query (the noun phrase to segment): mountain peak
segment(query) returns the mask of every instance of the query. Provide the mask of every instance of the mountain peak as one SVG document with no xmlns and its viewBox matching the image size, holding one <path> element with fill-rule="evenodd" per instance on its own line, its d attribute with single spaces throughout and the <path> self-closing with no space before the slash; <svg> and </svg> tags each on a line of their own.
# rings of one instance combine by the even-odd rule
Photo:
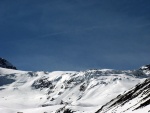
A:
<svg viewBox="0 0 150 113">
<path fill-rule="evenodd" d="M 142 70 L 145 74 L 150 75 L 150 64 L 148 64 L 143 66 L 139 69 Z"/>
<path fill-rule="evenodd" d="M 146 70 L 150 70 L 150 64 L 148 64 L 143 66 L 139 69 Z"/>
<path fill-rule="evenodd" d="M 0 57 L 0 67 L 4 68 L 13 69 L 18 69 L 16 67 L 12 65 L 12 64 L 5 59 Z"/>
</svg>

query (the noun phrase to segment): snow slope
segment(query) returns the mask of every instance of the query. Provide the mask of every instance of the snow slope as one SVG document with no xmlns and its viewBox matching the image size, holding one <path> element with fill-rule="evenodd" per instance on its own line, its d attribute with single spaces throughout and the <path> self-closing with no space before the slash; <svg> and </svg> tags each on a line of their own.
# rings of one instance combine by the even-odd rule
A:
<svg viewBox="0 0 150 113">
<path fill-rule="evenodd" d="M 150 112 L 150 78 L 147 78 L 145 81 L 139 84 L 138 84 L 134 87 L 128 91 L 121 95 L 118 95 L 117 97 L 106 104 L 99 109 L 96 113 L 107 113 L 105 112 L 110 113 L 132 113 L 130 112 L 137 113 L 146 113 Z"/>
<path fill-rule="evenodd" d="M 134 70 L 130 71 L 130 70 L 125 71 L 108 69 L 89 70 L 77 72 L 75 71 L 65 71 L 43 72 L 32 72 L 0 68 L 0 113 L 15 113 L 19 112 L 28 113 L 45 113 L 43 112 L 52 113 L 60 113 L 65 111 L 63 110 L 69 109 L 77 113 L 81 113 L 83 112 L 88 113 L 92 113 L 96 112 L 99 108 L 114 98 L 119 94 L 123 94 L 127 90 L 134 86 L 138 83 L 142 82 L 150 76 L 141 69 L 139 70 Z"/>
</svg>

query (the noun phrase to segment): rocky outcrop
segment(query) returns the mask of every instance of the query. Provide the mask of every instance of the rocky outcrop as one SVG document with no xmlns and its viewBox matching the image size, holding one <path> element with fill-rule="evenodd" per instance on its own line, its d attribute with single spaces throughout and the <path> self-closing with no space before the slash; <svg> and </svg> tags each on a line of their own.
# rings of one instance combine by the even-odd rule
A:
<svg viewBox="0 0 150 113">
<path fill-rule="evenodd" d="M 149 76 L 150 76 L 150 64 L 142 66 L 139 70 L 140 70 Z"/>
<path fill-rule="evenodd" d="M 150 64 L 143 66 L 139 69 L 144 70 L 150 70 Z"/>
<path fill-rule="evenodd" d="M 4 68 L 13 69 L 18 69 L 16 67 L 11 64 L 11 63 L 6 60 L 2 58 L 0 58 L 0 67 Z"/>
</svg>

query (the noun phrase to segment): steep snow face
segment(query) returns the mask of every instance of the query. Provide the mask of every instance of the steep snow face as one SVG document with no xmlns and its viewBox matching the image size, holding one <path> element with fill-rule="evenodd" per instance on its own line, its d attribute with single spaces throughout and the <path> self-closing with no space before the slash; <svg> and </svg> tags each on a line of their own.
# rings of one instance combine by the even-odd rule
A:
<svg viewBox="0 0 150 113">
<path fill-rule="evenodd" d="M 0 67 L 5 68 L 12 69 L 16 69 L 16 67 L 11 64 L 11 63 L 6 60 L 2 58 L 0 58 Z"/>
<path fill-rule="evenodd" d="M 150 78 L 147 79 L 143 82 L 139 84 L 138 84 L 134 87 L 128 91 L 121 95 L 119 95 L 114 99 L 109 102 L 99 109 L 96 113 L 127 113 L 125 112 L 129 113 L 133 112 L 138 113 L 146 113 L 150 112 Z"/>
<path fill-rule="evenodd" d="M 81 112 L 91 113 L 96 112 L 98 108 L 105 104 L 115 97 L 119 94 L 123 94 L 123 92 L 129 89 L 138 83 L 143 81 L 149 76 L 141 70 L 127 71 L 123 71 L 108 69 L 90 70 L 78 72 L 72 71 L 66 71 L 44 72 L 31 72 L 15 70 L 0 68 L 0 112 L 9 113 L 16 113 L 17 111 L 21 111 L 25 113 L 29 113 L 58 112 L 63 112 L 67 109 L 69 110 L 76 111 L 76 113 L 83 113 Z"/>
</svg>

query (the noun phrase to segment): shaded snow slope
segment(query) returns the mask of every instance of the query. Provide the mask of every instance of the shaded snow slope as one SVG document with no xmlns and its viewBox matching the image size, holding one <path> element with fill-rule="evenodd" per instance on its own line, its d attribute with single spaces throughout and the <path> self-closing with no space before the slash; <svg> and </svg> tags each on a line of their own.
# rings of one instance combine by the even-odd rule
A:
<svg viewBox="0 0 150 113">
<path fill-rule="evenodd" d="M 18 111 L 22 111 L 25 113 L 41 113 L 46 112 L 50 113 L 53 112 L 53 113 L 57 112 L 62 113 L 67 109 L 74 111 L 77 113 L 83 113 L 81 112 L 91 113 L 95 112 L 102 106 L 108 102 L 119 94 L 123 94 L 124 92 L 132 87 L 138 83 L 143 81 L 149 76 L 142 70 L 124 71 L 108 69 L 90 70 L 77 72 L 75 71 L 65 71 L 43 72 L 33 72 L 23 71 L 8 69 L 0 68 L 0 113 L 15 113 Z"/>
</svg>

